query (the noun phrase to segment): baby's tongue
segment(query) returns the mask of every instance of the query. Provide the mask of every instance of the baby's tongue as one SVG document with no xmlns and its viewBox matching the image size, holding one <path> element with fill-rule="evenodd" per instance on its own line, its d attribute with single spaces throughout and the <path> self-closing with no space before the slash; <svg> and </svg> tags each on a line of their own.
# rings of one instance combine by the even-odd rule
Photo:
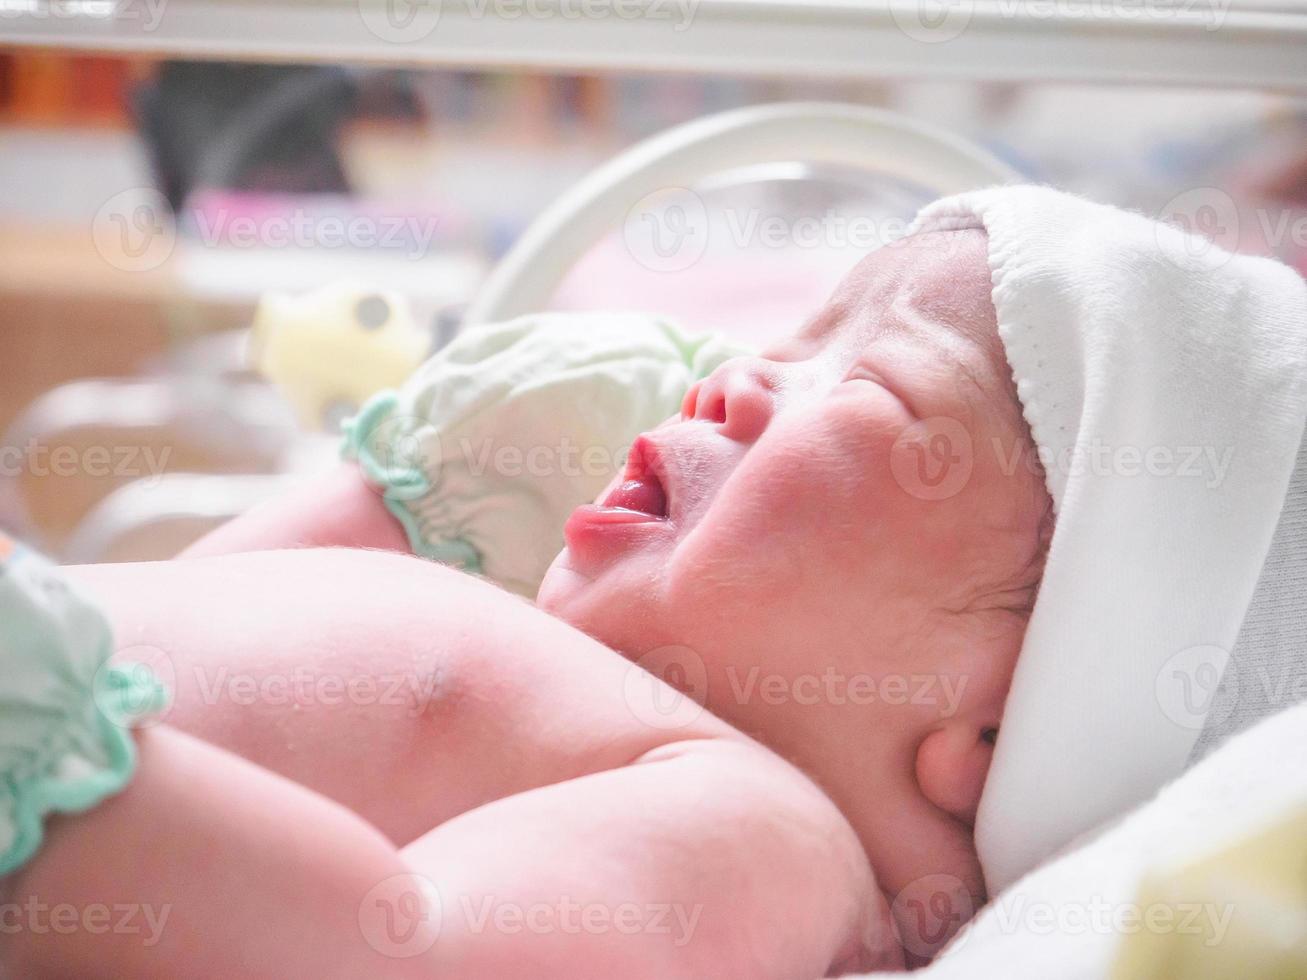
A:
<svg viewBox="0 0 1307 980">
<path fill-rule="evenodd" d="M 606 507 L 619 508 L 648 514 L 659 517 L 666 517 L 666 498 L 663 489 L 656 479 L 636 479 L 624 482 L 612 491 L 604 501 Z"/>
</svg>

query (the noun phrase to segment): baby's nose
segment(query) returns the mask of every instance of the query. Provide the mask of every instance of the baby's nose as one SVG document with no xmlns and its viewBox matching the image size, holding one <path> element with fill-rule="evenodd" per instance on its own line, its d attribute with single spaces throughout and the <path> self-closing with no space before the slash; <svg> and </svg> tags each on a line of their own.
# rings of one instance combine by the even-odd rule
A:
<svg viewBox="0 0 1307 980">
<path fill-rule="evenodd" d="M 716 423 L 728 438 L 743 442 L 753 442 L 764 432 L 774 413 L 776 381 L 770 367 L 755 358 L 737 358 L 723 364 L 707 378 L 694 385 L 686 395 L 682 408 L 682 415 L 684 419 Z"/>
</svg>

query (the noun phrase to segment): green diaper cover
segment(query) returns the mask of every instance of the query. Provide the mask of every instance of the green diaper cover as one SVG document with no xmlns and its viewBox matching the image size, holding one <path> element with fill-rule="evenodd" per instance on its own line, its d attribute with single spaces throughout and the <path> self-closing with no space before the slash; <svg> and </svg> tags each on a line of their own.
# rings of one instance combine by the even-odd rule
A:
<svg viewBox="0 0 1307 980">
<path fill-rule="evenodd" d="M 133 723 L 164 706 L 165 692 L 145 667 L 107 667 L 112 648 L 110 627 L 98 609 L 72 589 L 55 565 L 0 533 L 0 876 L 16 870 L 35 853 L 41 842 L 43 817 L 53 812 L 73 813 L 87 810 L 128 784 L 136 764 L 135 746 L 128 730 Z"/>
</svg>

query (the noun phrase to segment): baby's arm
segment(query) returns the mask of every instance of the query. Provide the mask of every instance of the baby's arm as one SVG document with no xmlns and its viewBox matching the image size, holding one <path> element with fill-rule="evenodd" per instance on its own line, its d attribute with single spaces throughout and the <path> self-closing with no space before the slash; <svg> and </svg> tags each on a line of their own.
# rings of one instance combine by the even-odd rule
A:
<svg viewBox="0 0 1307 980">
<path fill-rule="evenodd" d="M 454 977 L 674 978 L 814 978 L 847 970 L 902 969 L 903 962 L 888 910 L 852 829 L 825 795 L 779 758 L 744 740 L 707 739 L 666 744 L 624 766 L 510 797 L 450 820 L 403 850 L 407 863 L 434 883 L 442 908 L 438 963 Z"/>
<path fill-rule="evenodd" d="M 409 540 L 399 521 L 387 510 L 380 491 L 367 483 L 355 463 L 342 463 L 320 478 L 306 479 L 301 486 L 260 504 L 216 529 L 187 548 L 180 557 L 190 558 L 285 548 L 327 547 L 334 546 L 411 552 Z"/>
<path fill-rule="evenodd" d="M 417 553 L 474 568 L 520 593 L 531 596 L 551 556 L 562 546 L 561 529 L 572 508 L 593 499 L 617 472 L 624 448 L 641 432 L 676 414 L 689 387 L 724 361 L 748 351 L 722 337 L 689 335 L 658 317 L 636 314 L 545 314 L 467 328 L 419 368 L 397 391 L 378 393 L 345 426 L 343 451 L 351 462 L 329 477 L 234 520 L 188 550 L 187 556 L 311 546 L 365 547 Z M 522 548 L 522 541 L 554 542 L 551 548 Z"/>
<path fill-rule="evenodd" d="M 361 977 L 416 978 L 431 976 L 422 961 L 392 959 L 383 934 L 361 928 L 360 910 L 378 883 L 407 871 L 398 854 L 380 833 L 343 807 L 233 755 L 162 725 L 136 732 L 140 764 L 127 788 L 86 813 L 50 819 L 44 844 L 27 866 L 0 883 L 0 976 L 37 980 L 45 978 L 309 977 L 357 980 Z"/>
<path fill-rule="evenodd" d="M 437 884 L 444 905 L 441 938 L 432 956 L 451 957 L 460 976 L 505 976 L 489 964 L 507 960 L 534 965 L 524 976 L 572 975 L 592 961 L 598 974 L 618 956 L 666 976 L 668 962 L 695 975 L 767 975 L 752 961 L 813 976 L 867 944 L 880 949 L 884 904 L 853 833 L 833 805 L 796 771 L 688 701 L 666 688 L 591 639 L 484 582 L 417 559 L 376 553 L 285 551 L 197 561 L 67 570 L 106 605 L 129 656 L 154 646 L 167 655 L 177 694 L 167 721 L 357 811 L 405 849 L 405 861 Z M 531 930 L 529 915 L 572 916 L 545 936 Z M 387 683 L 341 687 L 365 679 L 405 679 L 397 698 Z M 284 684 L 309 669 L 302 699 Z"/>
<path fill-rule="evenodd" d="M 7 883 L 0 972 L 29 980 L 59 977 L 387 977 L 673 978 L 680 977 L 814 978 L 836 962 L 858 968 L 895 964 L 889 918 L 852 832 L 823 796 L 786 765 L 746 742 L 712 740 L 670 744 L 625 767 L 512 797 L 456 818 L 398 854 L 382 836 L 347 810 L 228 753 L 161 726 L 137 733 L 142 765 L 128 789 L 87 814 L 52 821 L 44 847 L 29 866 Z M 870 949 L 891 951 L 880 962 L 866 957 Z"/>
</svg>

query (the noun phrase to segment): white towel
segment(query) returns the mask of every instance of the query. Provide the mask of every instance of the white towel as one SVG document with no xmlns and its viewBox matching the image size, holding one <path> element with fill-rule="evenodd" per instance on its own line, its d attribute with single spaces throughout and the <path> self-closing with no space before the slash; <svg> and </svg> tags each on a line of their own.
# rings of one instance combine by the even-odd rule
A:
<svg viewBox="0 0 1307 980">
<path fill-rule="evenodd" d="M 1010 186 L 945 199 L 923 209 L 911 231 L 969 227 L 985 228 L 999 328 L 1024 412 L 1044 465 L 1057 517 L 1044 577 L 1020 655 L 977 820 L 975 841 L 992 895 L 1078 836 L 1143 800 L 1183 769 L 1213 704 L 1213 693 L 1245 620 L 1277 526 L 1307 416 L 1307 287 L 1295 273 L 1272 260 L 1232 255 L 1164 224 L 1045 188 Z M 1301 588 L 1271 607 L 1273 616 L 1305 618 Z"/>
</svg>

